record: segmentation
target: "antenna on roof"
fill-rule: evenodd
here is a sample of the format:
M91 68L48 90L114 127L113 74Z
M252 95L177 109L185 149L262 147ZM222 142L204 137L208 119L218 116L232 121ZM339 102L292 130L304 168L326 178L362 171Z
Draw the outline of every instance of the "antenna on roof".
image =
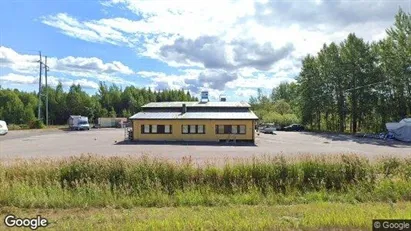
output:
M208 93L208 91L203 91L202 90L201 95L200 103L205 103L209 102Z

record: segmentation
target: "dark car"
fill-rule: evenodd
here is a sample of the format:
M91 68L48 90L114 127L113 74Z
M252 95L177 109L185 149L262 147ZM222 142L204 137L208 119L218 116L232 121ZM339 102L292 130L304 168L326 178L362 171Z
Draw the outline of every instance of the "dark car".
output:
M299 124L294 124L284 127L283 131L284 130L285 131L302 131L304 130L304 126L303 126Z

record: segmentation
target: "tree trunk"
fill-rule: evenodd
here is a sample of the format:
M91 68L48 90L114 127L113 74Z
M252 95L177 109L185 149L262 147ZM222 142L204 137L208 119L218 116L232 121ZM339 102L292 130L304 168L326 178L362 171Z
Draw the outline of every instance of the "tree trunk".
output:
M330 130L329 120L328 116L329 118L329 113L328 110L325 114L326 128L326 130Z
M317 111L317 126L319 132L321 129L321 112L319 111Z
M344 116L344 100L343 95L341 90L339 93L338 107L339 121L339 132L344 132L345 117Z

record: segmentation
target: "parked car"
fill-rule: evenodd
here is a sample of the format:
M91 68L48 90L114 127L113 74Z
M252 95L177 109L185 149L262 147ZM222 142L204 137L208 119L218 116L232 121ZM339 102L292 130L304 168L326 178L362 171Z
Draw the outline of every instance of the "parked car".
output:
M299 124L291 124L291 125L284 127L284 129L282 130L287 131L302 131L304 130L304 126L303 126Z
M7 125L5 121L0 120L0 135L6 135L8 133L8 129Z
M269 127L265 127L261 129L260 130L261 133L268 134L272 134L277 130L276 127L270 126Z

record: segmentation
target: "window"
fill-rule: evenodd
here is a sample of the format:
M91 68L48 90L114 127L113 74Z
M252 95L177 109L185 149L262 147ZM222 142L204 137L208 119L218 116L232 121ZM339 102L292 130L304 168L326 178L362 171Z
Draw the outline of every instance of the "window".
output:
M216 133L219 134L224 134L224 125L216 125Z
M144 125L144 133L150 133L150 125Z
M244 125L239 125L239 133L242 134L246 134L246 126Z
M195 134L196 132L196 125L190 125L190 127L189 131L191 134Z
M231 133L233 134L237 134L237 125L232 125L231 129Z
M182 125L182 132L183 134L187 134L189 130L188 129L188 125Z
M142 125L141 128L142 134L171 134L172 132L172 126L170 125Z
M205 125L182 125L182 133L185 134L205 134Z
M157 133L157 125L151 125L151 133Z
M170 127L172 126L170 125L164 125L164 133L171 133Z
M216 125L216 134L246 134L246 126L244 125Z
M201 134L205 134L204 127L204 125L198 125L197 129L197 133Z

